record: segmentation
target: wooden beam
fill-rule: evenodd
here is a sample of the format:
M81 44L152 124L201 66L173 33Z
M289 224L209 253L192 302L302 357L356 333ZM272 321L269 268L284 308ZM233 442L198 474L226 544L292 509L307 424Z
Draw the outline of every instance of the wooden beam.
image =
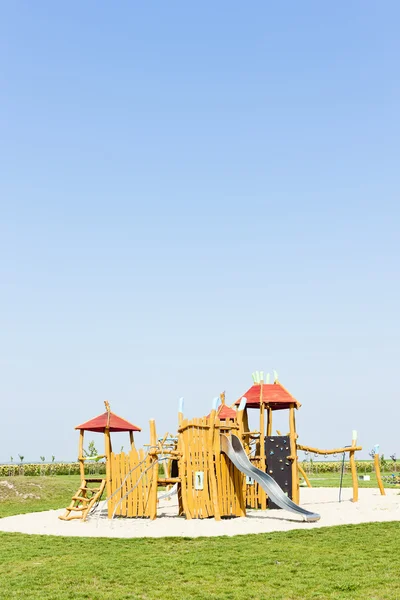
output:
M355 450L357 442L356 434L358 434L354 430L351 448L349 456L350 460L350 464L352 477L353 493L352 501L357 503L358 499L358 481L356 464L355 457Z
M265 406L263 400L263 381L261 381L260 386L260 430L259 449L258 453L260 456L260 462L259 467L262 471L266 471L265 441ZM260 485L258 488L259 492L259 497L261 509L264 510L267 508L267 498L266 494Z
M151 484L149 492L149 507L150 519L154 520L157 515L157 502L158 480L158 471L157 452L156 445L157 447L157 440L155 420L151 418L150 423L150 444L152 447L149 452L150 457L153 464L151 471Z
M386 495L385 491L381 477L380 467L379 454L375 452L374 459L374 464L377 481L381 495Z
M107 498L111 497L112 489L112 475L111 454L112 450L111 449L111 440L109 428L107 427L104 432L105 440L105 447L106 469L106 490ZM112 518L113 507L111 502L108 502L108 518Z
M292 462L292 498L294 503L299 504L299 488L298 467L298 463L296 447L296 442L297 438L295 420L295 406L293 402L289 409L289 431L291 452Z
M303 477L306 483L309 488L312 488L312 486L305 471L298 461L298 469L301 474Z
M267 409L267 435L268 437L272 435L272 410L270 406L268 406Z
M84 430L80 430L79 447L79 454L80 472L81 480L84 480L85 476L84 464L84 460L81 459L84 457L84 450L83 446L84 444Z
M214 516L215 520L219 521L221 519L219 505L218 493L218 489L216 475L215 471L214 460L219 460L222 458L219 456L214 458L214 440L215 428L216 410L214 407L211 411L209 419L208 450L208 467L211 486L212 506L213 504ZM219 435L219 429L218 432Z
M311 447L298 444L296 444L297 450L299 450L316 454L325 455L329 455L346 452L355 451L362 451L362 446L341 447L336 449L326 450Z

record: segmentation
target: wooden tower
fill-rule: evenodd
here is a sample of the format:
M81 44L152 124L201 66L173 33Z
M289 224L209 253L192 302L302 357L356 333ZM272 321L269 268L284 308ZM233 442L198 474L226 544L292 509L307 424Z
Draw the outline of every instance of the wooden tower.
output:
M273 459L281 462L282 473L290 467L290 484L289 495L295 503L299 504L299 488L298 465L296 442L297 438L295 412L301 405L276 378L273 384L263 382L263 373L254 373L253 378L253 386L234 403L239 406L242 398L247 398L243 418L243 442L251 461L258 468L269 473L277 480L277 467L271 468ZM267 498L265 492L256 484L250 483L247 487L248 504L255 508L267 509ZM288 420L289 432L283 437L278 431L277 436L273 436L273 413L277 410L288 410ZM247 410L259 410L259 429L255 431L249 431ZM252 444L255 444L255 449L251 450Z
M129 432L130 445L131 449L135 448L134 443L133 432L142 430L140 428L120 417L111 411L108 401L105 401L106 412L74 428L80 431L78 460L80 467L81 485L73 497L69 506L67 507L65 515L59 517L63 520L80 519L85 520L91 509L100 500L105 489L108 498L111 494L112 486L112 464L111 457L112 451L111 432ZM89 431L104 434L104 454L94 457L85 456L84 449L84 437L85 431ZM85 473L85 461L95 459L105 459L106 467L106 477L87 477Z

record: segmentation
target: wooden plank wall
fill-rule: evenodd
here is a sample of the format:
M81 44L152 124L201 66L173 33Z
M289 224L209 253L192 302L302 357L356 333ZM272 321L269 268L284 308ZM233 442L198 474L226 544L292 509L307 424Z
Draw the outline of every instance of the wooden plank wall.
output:
M142 448L139 452L133 447L128 453L111 454L111 470L112 476L111 489L111 493L115 494L109 501L112 513L118 504L115 515L126 517L150 517L149 495L152 481L152 470L150 469L146 472L151 463L150 457L146 457ZM127 497L119 503L120 499L127 493ZM126 477L126 481L118 492L120 486ZM142 461L144 461L139 467L138 464Z
M214 509L212 499L212 468L216 477L217 484L219 512L222 517L241 516L245 515L244 477L220 450L220 433L229 434L233 429L238 430L237 426L232 424L228 427L216 418L214 435L210 438L211 425L206 417L201 419L183 420L179 429L179 450L182 454L179 464L179 475L181 479L181 509L185 514L187 518L205 518L214 516ZM203 490L196 489L195 481L197 472L203 473Z
M245 477L220 450L220 434L238 433L238 425L232 421L225 423L216 419L212 435L212 425L206 417L190 420L183 420L179 429L178 449L182 454L179 460L179 476L181 480L179 492L179 512L189 519L213 517L215 512L212 499L212 473L216 478L218 497L217 506L222 517L244 516L246 505L253 508L259 508L261 504L260 495L264 493L258 484L246 485ZM157 477L153 478L150 466L152 460L150 456L145 457L144 451L132 448L129 453L111 454L111 471L112 475L111 492L114 496L109 501L111 514L118 504L115 515L127 517L150 517L150 506L149 497L152 485L157 482ZM203 473L203 489L196 489L196 473ZM254 465L261 467L259 459L252 459ZM117 491L125 478L127 478L121 489ZM126 493L127 497L120 504L119 502ZM143 459L142 465L137 466Z
M179 448L182 453L182 456L179 461L179 476L181 480L182 507L187 519L212 517L214 513L212 504L211 485L208 468L210 447L209 434L210 428L206 418L189 420L183 420L179 429ZM203 490L195 489L196 472L203 472Z
M238 426L231 421L228 423L222 422L217 419L215 424L214 451L220 512L221 516L226 517L245 516L245 477L233 464L225 454L221 453L220 448L220 434L228 435L232 433L238 434Z

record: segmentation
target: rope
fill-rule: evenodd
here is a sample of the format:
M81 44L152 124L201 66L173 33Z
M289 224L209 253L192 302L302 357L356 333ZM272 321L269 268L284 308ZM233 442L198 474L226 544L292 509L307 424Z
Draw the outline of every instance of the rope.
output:
M344 450L343 454L341 472L340 484L339 491L339 504L341 501L342 485L344 469L345 456L345 452ZM349 448L352 446L344 446L344 448Z
M164 451L163 444L168 434L155 446L149 446L149 449L153 448L157 448L163 456L155 461L141 473L135 485L131 488L128 491L124 496L122 496L116 505L113 512L112 519L114 518L116 511L120 504L138 485L144 475L145 474L156 465L168 459ZM124 480L119 487L107 500L109 500L121 489L132 472L144 462L147 460L148 453L145 458L136 465L126 476ZM146 509L149 498L149 494L148 494L145 506L145 511ZM154 478L151 483L153 486Z
M108 497L106 497L105 501L106 503L114 497L121 489L130 475L134 471L139 467L146 461L147 457L147 454L144 459L143 459L131 469L119 487ZM100 511L97 518L97 522L99 520L100 516ZM91 510L89 514L90 514L95 511ZM97 507L100 502L100 498L99 501L96 506Z
M112 520L114 517L117 509L121 503L139 484L139 483L145 474L156 465L171 458L166 455L169 451L164 448L164 444L170 434L167 433L156 445L148 445L149 450L156 448L160 453L162 458L157 458L153 463L142 472L134 486L128 490L128 492L122 496L115 507L112 516ZM132 473L144 463L145 463L148 457L148 451L146 456L128 472L121 484L110 496L106 497L105 502L107 503L121 490ZM89 514L94 513L98 506L101 499L99 499L95 506L92 507ZM149 498L148 494L145 506L145 511L146 509ZM100 519L100 511L97 518ZM151 483L153 486L154 478Z
M116 511L120 504L138 485L144 475L145 474L156 465L159 463L159 459L155 461L148 467L142 472L138 480L134 486L119 500L115 507L112 515L112 519L114 518L115 514ZM148 493L147 501L145 506L145 510L147 507L147 503L149 499L149 495ZM153 485L154 480L153 478L151 485Z

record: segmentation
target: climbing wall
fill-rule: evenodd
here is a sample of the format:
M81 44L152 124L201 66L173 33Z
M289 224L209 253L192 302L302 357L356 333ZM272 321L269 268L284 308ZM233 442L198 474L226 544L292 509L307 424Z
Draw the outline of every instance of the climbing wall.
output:
M287 458L290 454L290 440L288 436L267 436L265 439L265 450L267 465L266 471L280 486L285 493L292 499L292 479L291 462ZM271 499L268 498L268 508L280 508L273 503Z

